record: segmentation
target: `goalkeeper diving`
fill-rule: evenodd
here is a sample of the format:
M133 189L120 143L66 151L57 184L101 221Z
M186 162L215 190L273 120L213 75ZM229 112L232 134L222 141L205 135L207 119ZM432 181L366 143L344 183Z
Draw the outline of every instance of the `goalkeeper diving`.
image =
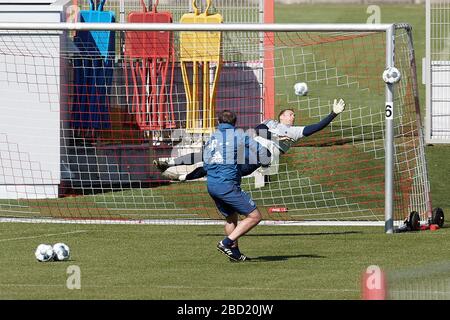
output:
M265 120L255 128L256 135L254 139L261 147L266 149L267 159L258 159L257 163L253 164L244 164L240 165L241 174L244 176L252 174L255 170L260 169L263 174L272 174L278 172L279 156L285 153L302 138L310 136L320 131L326 127L341 113L345 110L345 103L343 99L334 99L332 110L327 116L317 123L305 126L294 126L295 118L295 112L291 109L283 109L278 116L278 120ZM156 167L162 172L162 176L168 179L176 181L185 181L194 180L207 176L206 170L201 165L188 174L180 174L167 170L170 167L182 165L192 165L199 162L198 159L203 159L203 152L191 153L180 157L167 160L153 160Z

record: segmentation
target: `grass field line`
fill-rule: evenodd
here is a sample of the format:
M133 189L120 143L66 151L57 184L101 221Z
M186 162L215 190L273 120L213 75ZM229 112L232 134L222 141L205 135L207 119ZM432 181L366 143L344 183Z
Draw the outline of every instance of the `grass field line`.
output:
M254 290L259 291L306 291L329 292L358 292L361 290L353 289L349 289L343 288L339 289L323 288L300 288L260 287L224 287L214 286L210 287L206 286L181 286L177 285L157 286L147 286L143 285L139 286L131 285L128 286L124 285L85 285L83 284L81 288L100 288L107 289L121 288L119 289L128 288L134 288L159 289L192 290L245 290L250 291ZM65 285L57 284L8 284L0 283L0 287L10 287L8 288L17 287L23 288L30 287L56 287L65 288Z
M35 239L36 238L47 237L64 235L81 233L85 233L89 231L87 230L79 230L77 231L73 231L61 233L49 234L45 234L33 236L23 237L10 238L6 239L0 239L0 242L12 241L19 240Z
M349 292L359 292L359 290L353 289L340 289L318 288L285 288L273 287L269 288L259 287L208 287L183 286L156 286L156 288L165 289L189 289L187 290L196 289L201 289L199 290L208 289L213 289L222 290L226 289L229 290L254 290L265 291L263 290L272 291L317 291L336 292L340 292L344 291Z

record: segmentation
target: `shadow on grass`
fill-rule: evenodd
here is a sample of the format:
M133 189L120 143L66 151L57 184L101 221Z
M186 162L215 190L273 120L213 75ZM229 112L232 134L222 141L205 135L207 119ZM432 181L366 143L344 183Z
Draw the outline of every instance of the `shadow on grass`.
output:
M316 236L337 235L362 234L364 233L360 231L359 231L345 231L341 232L324 232L302 233L254 233L246 234L245 237L279 237L300 236ZM200 237L207 236L224 237L224 234L212 233L206 233L204 234L198 234L198 236L202 236Z
M317 255L311 254L302 254L298 255L288 255L272 256L268 256L250 257L250 260L247 262L264 262L281 261L285 261L290 259L301 258L327 258L324 256Z

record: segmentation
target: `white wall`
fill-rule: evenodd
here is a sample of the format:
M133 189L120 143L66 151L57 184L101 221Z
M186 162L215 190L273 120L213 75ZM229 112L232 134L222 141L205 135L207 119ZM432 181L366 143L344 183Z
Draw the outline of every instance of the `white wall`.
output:
M0 169L0 199L24 199L54 198L58 196L58 188L60 181L60 60L59 54L60 48L60 35L56 32L48 34L26 34L26 32L0 31ZM29 5L31 1L27 0L27 5L7 5L1 2L0 9L0 22L60 22L63 16L61 12L62 6Z

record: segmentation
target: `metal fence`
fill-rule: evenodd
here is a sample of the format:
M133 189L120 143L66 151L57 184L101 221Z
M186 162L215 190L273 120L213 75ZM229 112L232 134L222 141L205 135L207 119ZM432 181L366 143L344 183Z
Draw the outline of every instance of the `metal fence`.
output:
M289 4L318 4L322 3L331 4L384 4L382 3L389 4L394 4L392 3L401 4L421 4L425 3L425 0L275 0L276 3Z
M426 5L426 68L425 72L426 88L426 143L450 143L450 0L427 0Z

